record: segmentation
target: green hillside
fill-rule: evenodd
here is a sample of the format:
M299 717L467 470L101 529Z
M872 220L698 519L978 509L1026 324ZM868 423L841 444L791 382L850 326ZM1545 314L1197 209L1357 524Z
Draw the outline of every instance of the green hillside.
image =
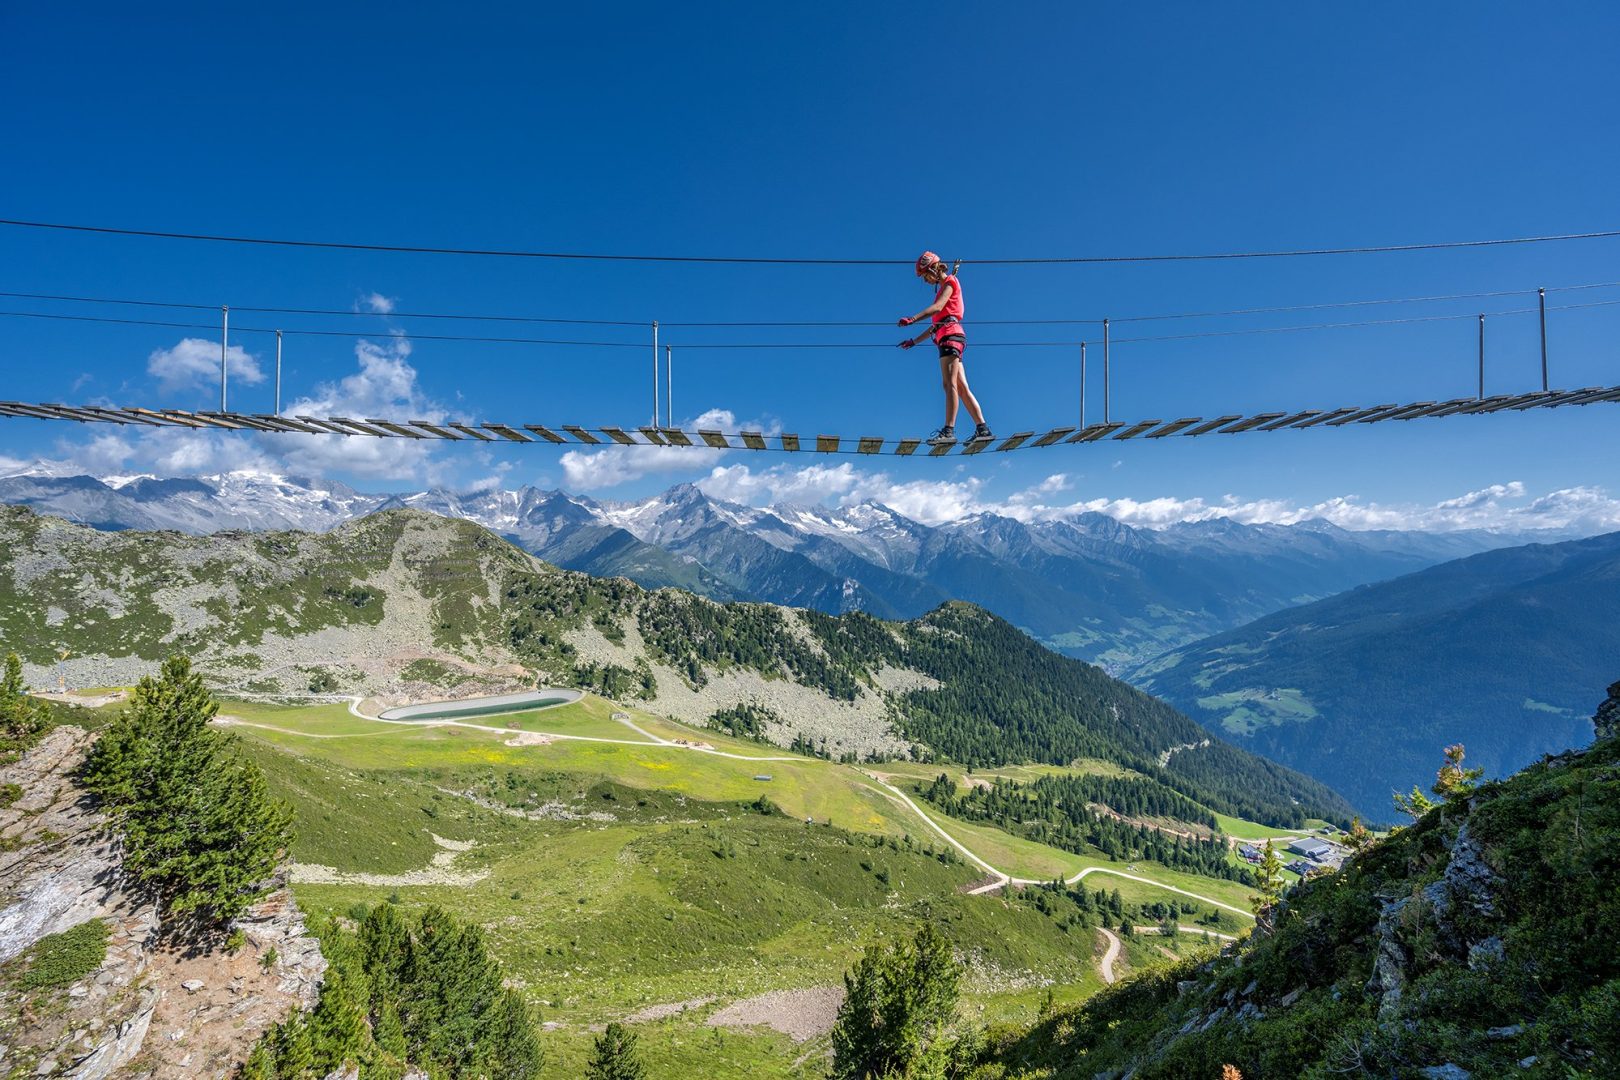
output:
M1079 757L1106 761L1175 789L1211 810L1287 828L1311 818L1347 821L1350 806L1323 785L1215 740L1177 711L1087 665L1049 652L1007 623L971 605L950 603L910 623L887 623L859 613L837 616L753 603L721 604L674 590L647 591L623 579L599 579L547 566L479 526L413 510L387 510L326 533L107 534L8 507L0 512L0 640L15 641L37 682L49 678L63 648L67 680L78 685L130 682L169 650L189 650L201 672L223 691L281 700L350 694L410 699L535 685L571 686L642 704L651 713L699 724L747 706L758 734L780 745L800 745L840 758L945 760L981 767L1028 763L1065 765Z
M1248 1080L1337 1077L1611 1077L1620 1074L1620 961L1615 929L1620 924L1620 742L1611 731L1591 749L1550 758L1506 780L1458 793L1413 825L1373 845L1339 872L1309 879L1267 917L1274 926L1218 958L1198 957L1148 973L1030 1027L994 1031L975 1076L1005 1080L1073 1080L1128 1075L1144 1080L1218 1079L1230 1065ZM1610 688L1609 714L1620 710L1620 683Z
M1227 740L1324 781L1343 793L1371 820L1388 819L1390 792L1428 781L1435 747L1461 742L1490 775L1505 775L1540 756L1583 745L1591 738L1589 703L1605 686L1620 648L1620 533L1560 544L1526 546L1477 555L1283 612L1153 661L1130 674L1133 683L1170 702Z
M283 707L226 700L221 716L296 815L293 879L298 902L320 923L390 899L410 917L434 905L482 928L489 948L544 1022L545 1076L576 1076L593 1040L592 1025L648 1014L661 1017L634 1023L654 1076L823 1076L826 1044L821 1035L802 1043L771 1029L710 1028L708 1021L730 1005L784 992L830 992L865 944L906 934L921 920L939 925L966 966L968 1011L985 1019L1032 1021L1048 986L1057 1001L1077 1001L1101 988L1099 924L1157 920L1173 903L1184 920L1232 933L1247 921L1210 900L1242 905L1245 889L1157 866L1135 866L1137 881L1098 873L1060 891L1034 890L1006 897L965 894L986 872L862 769L665 722L631 708L631 725L612 719L613 706L589 696L577 705L479 719L477 725L389 725L355 716L344 706ZM1094 850L1080 857L982 826L967 827L940 815L951 834L1005 873L1045 878L1057 858L1066 874L1085 866L1124 869L1125 861ZM1137 948L1126 960L1141 968L1168 961L1161 953Z

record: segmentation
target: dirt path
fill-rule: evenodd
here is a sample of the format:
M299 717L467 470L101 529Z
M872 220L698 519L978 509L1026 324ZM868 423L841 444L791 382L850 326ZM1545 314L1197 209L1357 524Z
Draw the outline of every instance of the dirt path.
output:
M805 761L798 755L747 755L718 750L708 746L661 739L626 721L620 721L646 738L641 740L581 736L547 732L535 732L450 720L412 721L388 721L362 712L359 707L364 698L354 697L349 700L349 712L356 717L377 723L411 727L455 727L512 737L539 736L556 739L639 746L658 746L746 761ZM993 876L996 880L971 890L969 894L983 894L1011 885L1046 884L1044 879L1018 878L997 869L948 832L902 791L877 774L860 770L861 774L880 787L886 795L902 804L972 863ZM1250 912L1243 908L1145 877L1104 867L1091 866L1063 880L1066 885L1078 883L1093 874L1105 874L1143 883L1249 917Z
M995 876L997 880L972 890L971 894L987 893L1011 885L1029 885L1046 884L1048 879L1030 879L1014 877L990 865L951 835L903 792L874 775L865 774L910 809L932 829L964 854L976 865ZM1245 909L1142 876L1102 867L1085 867L1074 875L1063 880L1065 885L1072 885L1093 874L1106 874L1151 885L1164 890L1174 892L1249 917L1251 913Z
M1228 942L1238 940L1235 936L1213 931L1203 927L1184 924L1178 924L1178 930L1184 933L1196 935L1202 935L1206 934L1210 937ZM1151 926L1133 926L1133 932L1137 934L1162 934L1162 929L1156 925Z
M1105 984L1113 984L1116 980L1114 965L1121 951L1121 942L1115 933L1107 928L1099 927L1099 932L1104 936L1108 943L1105 953L1101 960L1101 973Z

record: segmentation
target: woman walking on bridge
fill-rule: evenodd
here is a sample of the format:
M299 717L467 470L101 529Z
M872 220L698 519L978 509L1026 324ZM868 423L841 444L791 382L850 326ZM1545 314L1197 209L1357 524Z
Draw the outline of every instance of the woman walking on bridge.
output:
M926 319L932 319L929 328L916 336L900 341L899 348L908 349L930 335L938 348L945 399L945 423L926 440L930 446L952 445L956 442L954 427L959 403L965 406L977 425L969 442L980 442L994 438L980 407L968 386L963 359L966 343L962 322L965 311L960 283L938 256L926 250L917 260L915 270L917 275L936 287L935 300L918 314L899 319L898 326L907 327Z

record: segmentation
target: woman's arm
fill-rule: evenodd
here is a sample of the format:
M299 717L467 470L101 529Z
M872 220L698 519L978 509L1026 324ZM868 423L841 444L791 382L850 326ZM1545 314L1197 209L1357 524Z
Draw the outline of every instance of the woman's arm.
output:
M947 283L934 302L920 312L901 321L900 325L909 325L922 320L942 311L954 293L954 287Z

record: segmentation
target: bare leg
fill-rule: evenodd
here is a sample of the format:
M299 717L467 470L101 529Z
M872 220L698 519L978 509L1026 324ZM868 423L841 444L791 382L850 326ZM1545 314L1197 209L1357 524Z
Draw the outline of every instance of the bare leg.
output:
M950 357L940 356L940 362L945 401L945 427L954 427L958 409L957 372L958 361Z
M966 407L976 424L984 423L983 413L976 399L970 390L965 372L965 366L960 359L953 363L954 373L955 394ZM948 390L948 396L952 393Z

